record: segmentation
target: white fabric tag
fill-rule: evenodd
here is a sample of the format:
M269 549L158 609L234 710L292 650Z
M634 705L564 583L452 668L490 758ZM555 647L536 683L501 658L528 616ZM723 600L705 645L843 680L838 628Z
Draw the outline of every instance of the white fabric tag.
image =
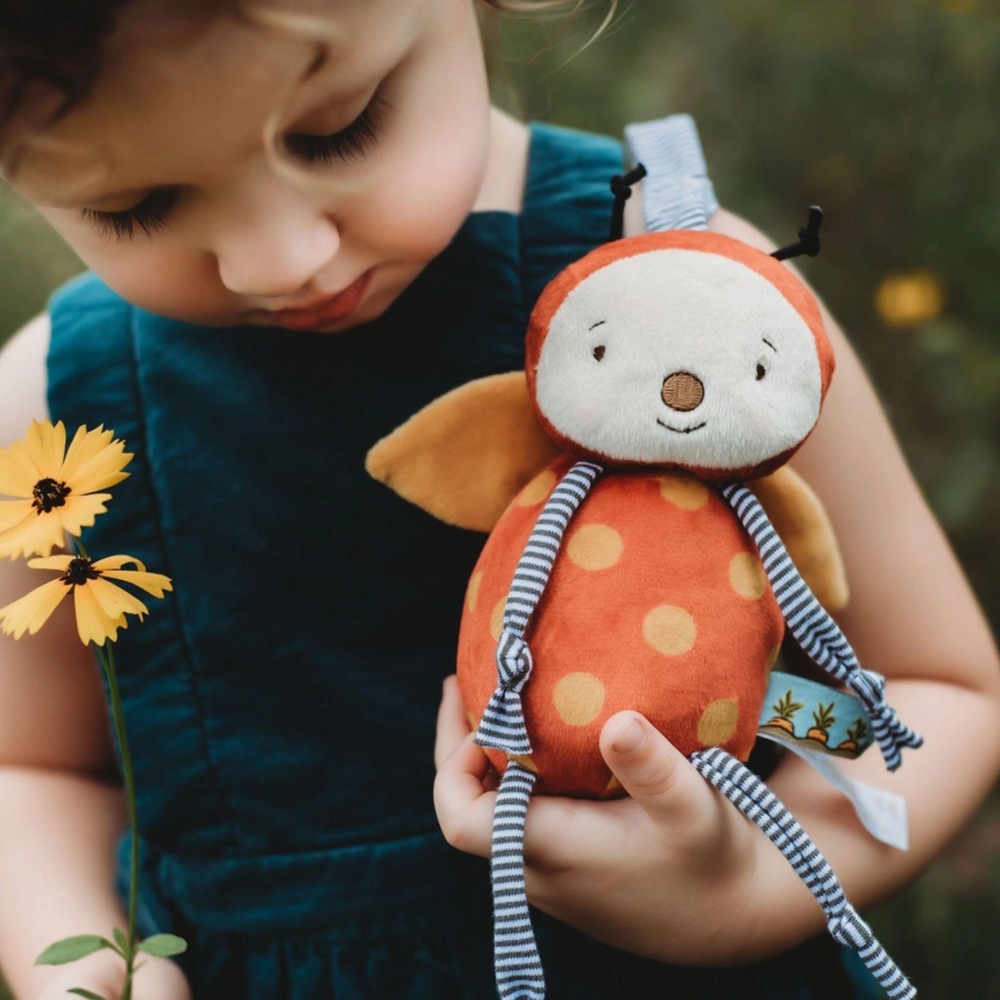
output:
M769 732L758 732L759 737L771 740L791 750L807 761L851 801L860 821L872 836L879 841L900 850L908 850L909 843L906 799L902 796L850 778L833 757L781 738Z

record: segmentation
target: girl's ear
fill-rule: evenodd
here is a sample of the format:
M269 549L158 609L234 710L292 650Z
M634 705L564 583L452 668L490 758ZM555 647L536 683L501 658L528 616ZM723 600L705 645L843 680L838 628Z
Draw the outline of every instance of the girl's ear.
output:
M539 425L529 396L523 371L475 380L435 400L374 446L367 455L366 468L369 474L408 500L447 523L484 532L490 532L514 497L532 478L561 454Z
M831 614L840 611L847 605L849 594L844 565L832 526L819 498L800 476L786 464L770 475L747 484L760 501L799 572L822 606Z

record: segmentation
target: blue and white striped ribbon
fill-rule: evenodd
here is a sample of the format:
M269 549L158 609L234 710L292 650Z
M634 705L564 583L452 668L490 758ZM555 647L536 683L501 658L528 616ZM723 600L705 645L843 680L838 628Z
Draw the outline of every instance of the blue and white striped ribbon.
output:
M708 220L719 208L707 170L696 126L693 119L688 114L676 114L663 119L626 125L625 134L631 155L636 162L644 164L648 173L643 182L643 211L647 231L653 232L677 229L704 230L708 229Z
M532 753L521 704L521 692L532 670L531 652L523 637L547 584L568 524L604 469L593 462L578 462L565 474L543 507L516 568L506 602L502 630L497 649L498 686L485 709L474 739L477 744L520 756ZM535 777L532 772L511 759L501 781L495 805L491 854L491 880L494 904L494 947L496 984L501 1000L545 1000L545 979L530 918L524 875L523 843L526 812Z
M829 933L838 943L855 951L892 1000L910 1000L917 995L917 991L888 955L867 924L849 903L837 878L829 864L800 825L765 784L739 761L721 748L712 748L691 754L689 759L696 769L749 819L757 825L779 849L815 897L827 916Z
M523 849L524 828L527 808L535 779L534 774L514 761L510 761L501 781L495 805L491 855L491 877L494 912L494 957L496 982L499 995L504 1000L545 1000L545 977L532 926L526 894Z
M477 745L501 750L514 755L531 754L531 747L523 716L521 692L532 670L531 652L523 637L535 609L546 587L568 523L604 469L598 464L584 461L575 464L559 483L540 513L515 572L505 607L502 630L497 649L498 685L483 713L475 738Z
M851 688L863 703L870 717L873 731L889 770L896 770L902 763L901 752L902 747L919 748L924 740L897 719L895 711L884 701L885 677L862 668L842 631L817 600L801 577L758 500L748 488L737 483L721 488L722 494L732 507L757 546L765 571L787 624L801 647L817 665L841 683Z

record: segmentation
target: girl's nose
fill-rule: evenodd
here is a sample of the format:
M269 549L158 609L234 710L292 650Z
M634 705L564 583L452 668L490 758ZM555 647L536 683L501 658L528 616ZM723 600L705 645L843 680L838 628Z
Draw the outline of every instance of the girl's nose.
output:
M293 295L309 283L336 254L340 244L339 230L333 220L321 213L305 211L291 217L277 212L265 216L257 213L243 225L235 228L222 240L215 242L220 279L228 290L244 296L267 299Z
M274 171L262 158L250 164L238 176L230 178L213 200L207 237L216 258L221 281L230 291L250 298L271 299L293 295L303 289L324 267L339 250L340 234L329 209L329 194L320 199L317 194Z

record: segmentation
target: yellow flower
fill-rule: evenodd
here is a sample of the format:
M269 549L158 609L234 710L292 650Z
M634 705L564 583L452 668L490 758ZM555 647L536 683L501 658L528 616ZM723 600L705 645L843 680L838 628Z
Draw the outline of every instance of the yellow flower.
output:
M143 563L131 557L120 555L97 560L67 555L31 559L28 563L31 568L57 570L63 574L0 610L0 630L18 640L25 632L36 633L68 594L73 593L78 632L82 642L103 645L106 640L116 641L118 629L127 628L126 614L135 614L141 619L149 611L142 602L109 580L121 580L135 585L158 598L173 589L170 579L164 575L147 572ZM138 568L132 570L122 569L129 562Z
M924 269L912 272L887 275L881 282L876 293L875 304L876 310L884 321L896 327L910 327L935 319L943 310L946 292L939 278Z
M56 424L33 421L25 438L0 451L0 494L20 499L0 501L0 558L36 555L49 556L53 547L63 547L66 532L78 537L83 527L92 526L97 515L106 511L105 502L111 495L97 492L120 482L129 475L121 471L134 456L124 452L124 443L101 426L89 432L85 426L78 429L67 451L65 427L61 421Z

